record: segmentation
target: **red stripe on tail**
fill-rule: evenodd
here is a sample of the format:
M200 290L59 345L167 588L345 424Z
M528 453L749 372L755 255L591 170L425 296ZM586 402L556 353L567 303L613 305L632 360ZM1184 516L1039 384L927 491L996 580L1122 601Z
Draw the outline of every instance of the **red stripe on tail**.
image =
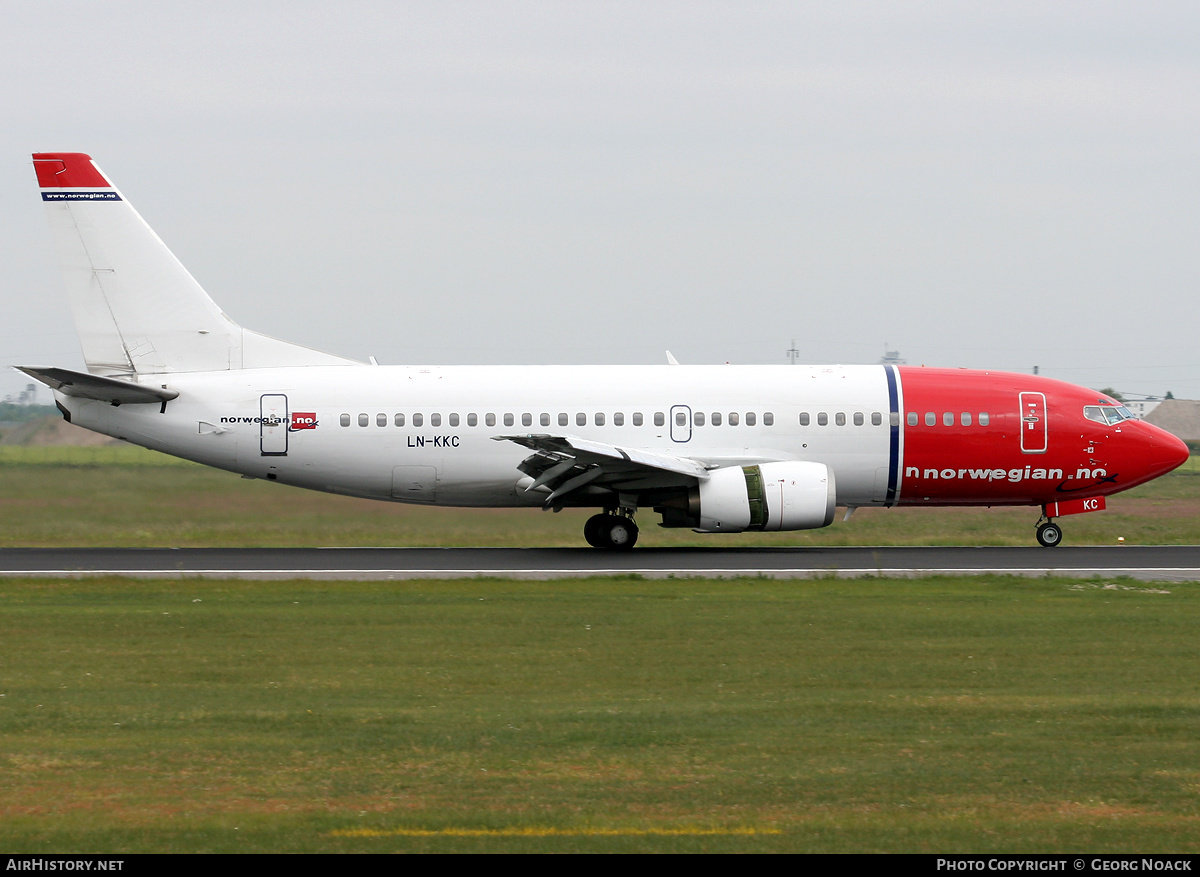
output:
M39 186L43 188L112 188L112 184L108 182L94 165L90 156L80 153L42 153L33 155Z

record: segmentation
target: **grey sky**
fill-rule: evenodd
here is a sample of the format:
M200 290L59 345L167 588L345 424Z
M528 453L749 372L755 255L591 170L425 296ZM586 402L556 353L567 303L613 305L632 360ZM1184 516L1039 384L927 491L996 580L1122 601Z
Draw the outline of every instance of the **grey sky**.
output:
M1099 387L1200 399L1197 289L1200 284L1200 7L1193 3L709 3L109 2L0 5L0 235L0 364L82 365L28 154L35 151L88 151L229 315L253 328L340 354L392 363L659 363L668 347L682 362L784 362L793 338L806 362L876 362L888 343L914 364L1029 370ZM0 397L21 386L21 375L4 373Z

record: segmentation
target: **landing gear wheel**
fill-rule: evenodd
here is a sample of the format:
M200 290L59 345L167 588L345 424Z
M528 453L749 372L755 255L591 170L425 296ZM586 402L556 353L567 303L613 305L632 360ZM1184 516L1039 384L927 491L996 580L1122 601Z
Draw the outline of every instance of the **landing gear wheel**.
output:
M604 549L627 550L635 545L638 537L639 529L632 519L614 514L600 514L589 518L584 527L584 535L587 542L594 547Z
M609 516L604 514L598 514L589 518L585 524L584 529L584 535L585 539L589 545L595 548L600 548L604 547L602 532L607 522Z
M1044 547L1055 547L1062 541L1062 533L1061 529L1057 524L1048 521L1037 526L1036 536L1039 544Z
M614 515L609 517L605 528L602 532L606 543L604 547L620 550L629 550L636 544L639 532L637 525L631 519Z

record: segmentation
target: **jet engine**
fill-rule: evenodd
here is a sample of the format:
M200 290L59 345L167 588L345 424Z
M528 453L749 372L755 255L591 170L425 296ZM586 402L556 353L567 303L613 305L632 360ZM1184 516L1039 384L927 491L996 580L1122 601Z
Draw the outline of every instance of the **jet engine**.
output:
M739 532L747 530L781 531L822 528L831 524L835 515L836 493L834 474L825 464L803 461L784 461L751 466L722 468L713 471L688 492L685 511L683 502L664 502L656 510L663 514L663 527L690 527L699 532Z

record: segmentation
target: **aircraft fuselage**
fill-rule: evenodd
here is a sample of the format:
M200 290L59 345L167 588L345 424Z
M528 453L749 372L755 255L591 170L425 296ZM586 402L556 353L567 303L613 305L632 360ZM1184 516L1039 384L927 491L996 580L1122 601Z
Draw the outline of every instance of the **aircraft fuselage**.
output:
M466 366L448 367L346 366L259 369L146 377L143 384L163 383L180 394L164 404L124 404L60 397L75 424L221 469L323 491L381 499L455 506L539 506L545 498L517 468L529 451L497 436L553 434L688 457L711 469L778 460L823 462L835 473L838 505L1035 505L1081 497L1105 496L1151 479L1177 466L1183 443L1150 425L1129 418L1112 424L1085 418L1085 407L1115 410L1118 404L1090 390L1050 379L1022 374L884 366ZM649 475L638 491L670 488L676 480ZM569 504L591 505L603 491L599 485Z

